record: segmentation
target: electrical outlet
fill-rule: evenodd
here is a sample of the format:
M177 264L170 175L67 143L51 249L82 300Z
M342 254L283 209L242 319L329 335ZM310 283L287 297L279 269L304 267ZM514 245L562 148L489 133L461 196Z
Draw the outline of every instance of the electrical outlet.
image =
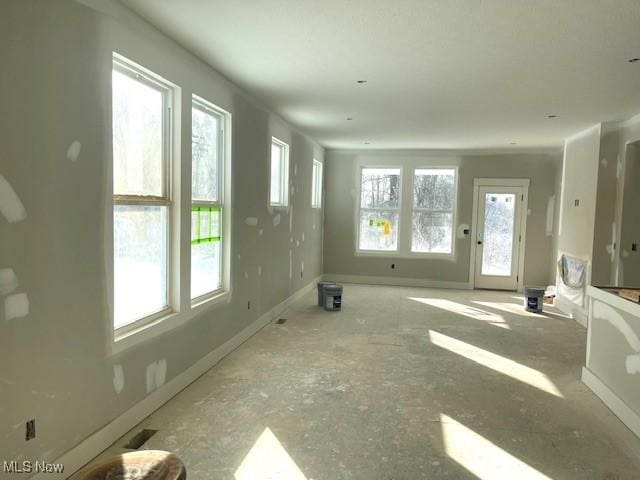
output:
M391 269L395 269L395 264L393 264L395 263L391 264Z
M575 199L574 202L574 206L577 207L579 206L580 202L580 200L579 199Z
M251 306L250 301L249 302L248 300L247 305L248 310L250 310Z
M33 440L36 436L35 418L26 422L26 437L25 435L26 441Z

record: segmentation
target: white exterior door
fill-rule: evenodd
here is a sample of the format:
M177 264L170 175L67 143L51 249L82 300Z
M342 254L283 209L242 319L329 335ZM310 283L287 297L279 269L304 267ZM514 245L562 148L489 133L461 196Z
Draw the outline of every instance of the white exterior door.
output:
M523 205L525 197L525 186L478 185L476 203L476 223L474 243L475 247L475 288L509 290L517 290L519 285L520 259L520 243L522 239L522 227Z

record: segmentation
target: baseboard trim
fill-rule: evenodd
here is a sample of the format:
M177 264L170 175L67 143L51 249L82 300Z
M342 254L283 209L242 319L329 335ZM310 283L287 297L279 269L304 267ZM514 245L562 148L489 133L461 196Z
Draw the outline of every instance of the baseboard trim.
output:
M214 366L225 357L266 326L290 306L315 289L316 283L323 277L317 277L304 287L300 289L272 309L265 313L233 337L198 361L182 373L149 395L101 429L53 462L64 465L64 474L41 473L31 477L34 480L64 480L82 468L131 429L150 415Z
M598 396L603 402L620 420L626 426L640 439L640 415L634 411L621 399L603 382L592 372L586 367L582 367L582 382Z
M471 285L467 282L452 282L423 279L400 277L370 276L359 275L324 274L322 279L336 282L375 285L406 286L415 287L453 289L472 290Z

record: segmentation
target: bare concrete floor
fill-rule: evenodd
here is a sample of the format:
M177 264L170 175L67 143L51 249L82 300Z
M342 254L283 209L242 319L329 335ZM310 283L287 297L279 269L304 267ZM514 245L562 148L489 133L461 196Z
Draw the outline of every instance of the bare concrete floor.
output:
M269 325L111 447L104 455L125 451L121 447L143 427L160 430L142 448L171 450L183 459L190 479L280 480L403 479L493 479L616 480L640 478L640 443L578 379L585 356L586 332L573 321L550 309L543 315L528 314L522 310L522 299L513 293L345 285L343 310L339 313L324 312L315 306L315 294L310 294L283 315L287 323Z

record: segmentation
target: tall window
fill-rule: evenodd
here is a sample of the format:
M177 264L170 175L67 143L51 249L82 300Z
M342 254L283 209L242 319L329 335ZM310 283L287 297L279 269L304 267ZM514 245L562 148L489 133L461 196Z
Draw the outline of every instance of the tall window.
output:
M289 146L285 143L272 136L271 148L270 171L270 205L284 207L288 206L289 158Z
M361 169L360 184L359 239L358 243L360 251L398 251L398 235L400 212L401 172L400 168L373 168L365 167Z
M411 251L419 253L443 253L448 254L452 253L453 225L453 220L455 203L456 177L454 169L434 169L425 168L414 170Z
M171 115L172 87L161 79L119 56L114 55L112 73L113 166L114 236L114 328L118 329L142 319L148 319L169 310L169 223L171 200L170 189Z
M322 175L323 171L322 167L322 163L315 159L313 159L312 184L312 197L311 204L312 208L321 208L322 198Z
M192 203L191 226L191 299L196 300L216 292L222 288L223 260L222 230L224 210L224 160L225 156L224 133L226 114L213 105L195 96L192 103Z

